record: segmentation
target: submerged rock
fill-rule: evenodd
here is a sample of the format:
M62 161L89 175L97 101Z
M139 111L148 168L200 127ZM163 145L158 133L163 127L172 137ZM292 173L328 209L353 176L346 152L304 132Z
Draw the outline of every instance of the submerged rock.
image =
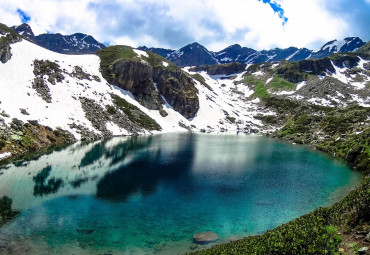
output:
M81 234L90 234L94 232L94 229L88 228L77 228L76 231Z
M201 245L212 243L217 241L219 237L218 236L217 234L211 231L207 231L209 232L198 233L193 235L193 242L197 244L203 244Z

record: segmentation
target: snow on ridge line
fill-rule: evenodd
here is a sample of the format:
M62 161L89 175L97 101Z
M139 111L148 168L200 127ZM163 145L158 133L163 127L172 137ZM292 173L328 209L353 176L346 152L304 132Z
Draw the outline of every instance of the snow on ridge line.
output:
M149 57L149 56L147 52L141 50L135 49L132 50L141 58L142 57L150 58Z

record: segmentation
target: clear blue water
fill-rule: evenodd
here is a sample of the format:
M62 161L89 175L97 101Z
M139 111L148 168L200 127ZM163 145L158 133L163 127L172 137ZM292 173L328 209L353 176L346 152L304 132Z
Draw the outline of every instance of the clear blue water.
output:
M178 254L205 247L192 245L192 235L198 232L213 231L220 235L220 243L269 230L322 206L329 205L346 195L361 179L361 175L350 170L347 165L324 154L302 147L259 136L188 134L181 133L153 136L120 138L88 144L78 144L40 156L37 160L14 163L0 169L0 194L13 198L13 206L22 211L16 219L0 229L0 254Z

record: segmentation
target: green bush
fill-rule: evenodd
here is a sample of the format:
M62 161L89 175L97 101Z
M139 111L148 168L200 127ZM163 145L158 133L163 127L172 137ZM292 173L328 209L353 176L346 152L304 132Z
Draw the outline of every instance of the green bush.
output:
M247 237L240 240L216 246L210 249L196 252L194 254L214 255L215 254L289 254L333 254L338 248L341 238L337 233L337 229L333 226L329 224L327 210L322 208L303 216L266 233L261 235Z
M0 139L0 150L5 147L6 143L3 139Z
M112 115L117 113L117 112L114 106L108 105L106 107L108 113Z

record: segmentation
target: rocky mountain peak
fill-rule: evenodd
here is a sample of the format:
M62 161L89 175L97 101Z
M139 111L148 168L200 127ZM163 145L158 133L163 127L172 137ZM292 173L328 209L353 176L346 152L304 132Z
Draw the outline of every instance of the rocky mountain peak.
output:
M35 36L33 32L31 27L26 23L23 23L23 24L16 26L10 27L14 30L25 37L31 39L31 40L34 39Z
M54 34L46 33L35 36L31 28L26 22L18 26L13 26L12 28L21 35L27 38L36 44L40 46L55 52L61 53L72 54L88 54L93 53L101 49L105 48L105 45L101 43L94 39L91 35L87 35L82 33L77 33L70 35L63 35L59 33Z

